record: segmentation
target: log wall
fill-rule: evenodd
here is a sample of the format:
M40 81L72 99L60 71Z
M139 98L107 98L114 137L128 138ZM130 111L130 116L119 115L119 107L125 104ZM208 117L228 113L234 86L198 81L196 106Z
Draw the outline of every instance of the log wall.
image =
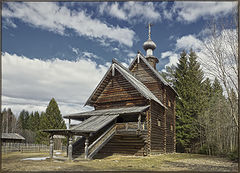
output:
M176 95L173 91L169 86L165 86L155 75L141 59L139 63L135 63L131 70L135 77L145 84L149 89L168 109L164 110L161 106L154 102L155 103L151 106L151 110L149 114L150 119L148 120L151 125L149 129L151 131L149 135L150 144L148 145L152 153L155 149L156 152L175 152L176 143L175 122L175 99ZM157 125L156 127L157 119L160 119L161 128Z
M168 109L166 111L166 152L175 152L176 143L175 124L175 94L169 89L171 88L167 88L166 90L167 98L166 96L167 103L166 105Z
M119 107L138 106L146 105L146 100L130 83L121 75L116 71L115 75L108 79L109 80L105 87L94 103L95 108L98 109L117 108Z
M149 90L162 102L163 102L163 85L155 75L148 67L146 64L141 61L139 62L141 63L135 63L135 64L131 70L135 77L139 80L145 85L146 85Z
M153 101L151 103L151 109L150 107L151 115L151 138L150 136L151 142L151 154L158 153L163 153L165 152L166 144L164 141L165 135L165 125L164 108L157 103Z

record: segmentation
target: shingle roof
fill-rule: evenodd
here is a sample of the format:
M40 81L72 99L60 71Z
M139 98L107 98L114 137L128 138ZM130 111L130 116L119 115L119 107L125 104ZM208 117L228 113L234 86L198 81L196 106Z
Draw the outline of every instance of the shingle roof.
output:
M156 96L141 82L132 75L130 71L119 63L114 59L113 58L113 62L111 66L105 75L96 88L89 98L85 105L90 105L90 102L94 95L100 87L103 82L107 76L109 73L110 75L111 70L116 69L128 82L132 84L139 93L141 93L141 95L147 99L156 101L158 103L165 108L166 108Z
M144 111L149 108L149 104L148 106L142 106L132 107L116 108L111 109L95 110L86 112L78 113L67 115L64 116L64 118L78 119L78 118L94 116L111 115L120 114L118 115L128 114L139 113Z
M68 130L75 132L84 132L82 133L89 132L96 132L108 124L120 115L116 114L114 115L110 115L96 116L92 116L79 124L79 125L74 126Z
M1 138L2 139L9 139L12 140L10 139L15 140L25 140L25 138L20 135L16 133L2 133Z
M157 70L152 67L141 52L139 51L137 55L130 65L129 68L130 69L132 68L136 60L139 58L143 61L156 76L161 82L163 82L164 85L169 86L178 96L178 94L174 88L161 76Z

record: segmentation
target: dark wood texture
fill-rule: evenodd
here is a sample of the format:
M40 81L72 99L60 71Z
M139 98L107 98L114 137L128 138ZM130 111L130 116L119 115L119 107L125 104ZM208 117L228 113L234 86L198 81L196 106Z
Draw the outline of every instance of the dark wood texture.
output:
M120 73L116 71L114 76L111 77L102 92L98 97L94 105L96 109L100 109L113 108L122 107L139 106L146 105L146 99L129 83Z
M115 135L98 153L96 156L96 157L100 157L102 155L122 154L129 155L138 155L143 156L144 154L144 145L145 145L144 141L142 137L137 135Z
M135 64L131 70L135 77L141 81L162 103L163 101L163 94L162 89L163 91L163 85L162 83L147 66L144 62L140 61L139 63L135 63Z
M160 105L153 101L151 103L151 110L150 108L151 114L151 135L150 140L151 138L151 153L156 152L160 153L164 153L165 151L165 144L164 140L165 136L165 126L164 121L165 119L164 114L164 110Z
M176 149L176 145L175 122L175 101L176 93L168 86L164 85L148 66L141 59L137 64L137 60L131 69L131 70L135 77L145 84L144 85L148 87L151 91L168 109L164 109L160 105L153 101L151 101L151 107L149 112L149 116L147 120L149 125L148 144L148 150L152 153L174 152Z

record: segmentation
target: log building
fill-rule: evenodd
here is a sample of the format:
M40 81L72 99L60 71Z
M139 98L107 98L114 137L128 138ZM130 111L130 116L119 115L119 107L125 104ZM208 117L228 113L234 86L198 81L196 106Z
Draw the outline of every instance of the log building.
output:
M94 107L93 111L86 112L67 115L63 117L69 119L69 124L72 119L82 121L78 124L66 130L56 129L45 130L50 133L50 152L51 158L53 153L53 135L64 135L68 137L68 156L70 160L77 157L84 157L87 159L115 154L140 155L142 156L163 153L175 152L176 148L175 117L176 98L177 94L173 88L168 84L156 69L156 65L159 60L152 54L156 47L155 43L151 40L150 27L149 25L149 39L142 45L147 54L144 56L140 51L127 69L114 59L112 60L112 64L85 104ZM74 135L82 136L73 144L72 139Z

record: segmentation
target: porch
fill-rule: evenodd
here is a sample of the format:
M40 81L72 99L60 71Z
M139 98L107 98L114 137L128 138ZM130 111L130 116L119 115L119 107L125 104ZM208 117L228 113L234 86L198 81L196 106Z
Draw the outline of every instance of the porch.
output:
M61 159L68 160L70 161L77 158L86 159L92 159L95 154L106 144L107 144L110 139L114 136L118 136L120 135L124 136L145 135L146 138L146 134L147 130L146 127L146 123L144 122L140 123L136 122L128 122L124 123L115 123L97 138L97 139L90 143L89 140L93 135L93 134L82 133L80 132L75 132L67 129L65 130L61 130L54 131L53 129L49 136L50 144L49 148L50 154L50 159L55 159L58 157L54 157L54 143L53 136L56 135L62 135L66 136L68 140L67 149L67 154L65 157L61 157ZM74 157L73 149L73 145L79 142L84 142L84 152L79 155L80 156ZM81 136L81 138L73 143L73 140L74 136Z

